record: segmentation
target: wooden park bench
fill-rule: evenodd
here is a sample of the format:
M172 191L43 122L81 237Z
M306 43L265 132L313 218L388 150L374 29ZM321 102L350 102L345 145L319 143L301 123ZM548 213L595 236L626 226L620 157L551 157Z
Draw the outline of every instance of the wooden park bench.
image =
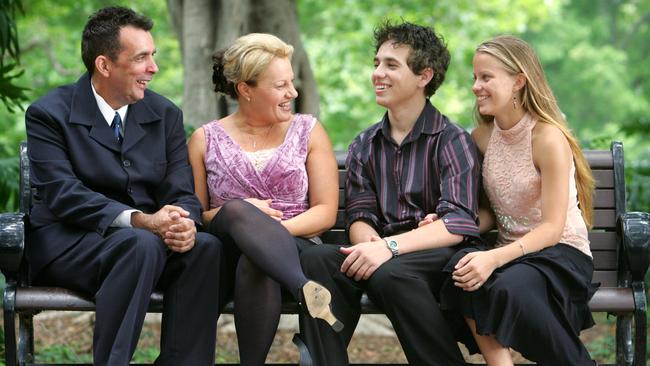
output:
M592 312L605 312L616 316L616 365L646 365L647 324L647 304L644 278L650 262L650 215L646 213L626 212L623 148L621 143L614 142L610 151L602 150L584 151L597 181L594 203L594 227L589 234L594 261L594 282L600 282L601 286L589 303ZM4 294L4 321L6 366L34 365L34 344L33 315L45 310L66 311L94 311L95 306L91 298L62 288L42 287L32 287L26 281L26 263L24 259L25 231L28 220L31 192L26 144L20 146L21 199L19 212L0 214L0 267L6 278L6 286ZM340 194L340 209L335 226L321 237L325 243L347 243L348 239L344 227L344 196L342 188ZM362 310L364 314L380 314L381 310L376 307L365 296L362 300ZM153 293L149 311L160 312L162 308L162 294ZM339 168L339 186L344 187L344 169L345 153L337 153ZM294 301L285 301L282 311L287 314L298 314L298 308ZM298 347L301 351L301 365L309 365L310 361L303 347ZM230 302L224 312L232 313L233 308ZM18 319L18 337L16 337L16 315Z

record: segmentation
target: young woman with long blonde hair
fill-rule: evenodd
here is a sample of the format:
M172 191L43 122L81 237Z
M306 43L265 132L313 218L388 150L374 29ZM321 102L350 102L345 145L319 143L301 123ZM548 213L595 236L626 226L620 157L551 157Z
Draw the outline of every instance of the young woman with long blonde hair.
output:
M477 48L473 61L475 79L472 90L476 96L476 114L479 124L471 134L483 157L482 174L486 205L480 209L481 230L485 232L496 226L498 233L495 245L462 249L445 268L451 274L443 292L443 308L459 306L477 344L470 341L470 348L478 347L489 365L513 365L509 347L541 365L594 365L593 361L579 338L580 331L594 324L587 304L594 290L591 284L593 265L587 232L591 224L594 180L577 141L568 128L534 51L526 42L511 36L499 36L483 43Z

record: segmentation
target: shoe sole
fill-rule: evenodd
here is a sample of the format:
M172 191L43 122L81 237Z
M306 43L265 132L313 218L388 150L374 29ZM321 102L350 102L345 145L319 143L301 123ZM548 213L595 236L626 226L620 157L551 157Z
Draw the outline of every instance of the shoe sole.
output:
M321 285L313 281L308 281L302 288L305 304L310 315L314 318L325 320L336 332L340 332L344 327L343 323L337 320L331 310L330 304L331 302L331 295L328 289Z

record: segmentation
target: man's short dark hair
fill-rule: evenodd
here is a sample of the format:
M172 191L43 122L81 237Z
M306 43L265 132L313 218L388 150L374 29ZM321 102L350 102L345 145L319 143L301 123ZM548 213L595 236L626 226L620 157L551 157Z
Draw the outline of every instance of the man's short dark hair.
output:
M389 41L397 45L405 45L410 47L411 51L407 60L408 67L415 73L419 75L425 68L431 68L434 73L432 80L425 86L425 95L430 98L443 82L450 60L450 55L442 38L437 35L432 27L426 27L407 22L395 25L389 21L385 21L376 28L374 32L376 51L378 51L382 44Z
M112 60L116 60L121 48L119 35L121 27L130 26L147 31L150 31L153 27L153 21L149 18L125 7L106 7L91 15L82 33L81 52L83 61L90 75L94 72L94 63L96 58L100 55L105 55Z

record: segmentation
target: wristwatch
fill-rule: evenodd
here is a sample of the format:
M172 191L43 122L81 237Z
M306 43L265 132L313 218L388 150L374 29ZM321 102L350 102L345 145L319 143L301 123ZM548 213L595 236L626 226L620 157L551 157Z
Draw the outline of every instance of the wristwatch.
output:
M399 246L397 241L391 238L387 237L382 239L386 242L387 248L391 251L393 259L399 255Z

